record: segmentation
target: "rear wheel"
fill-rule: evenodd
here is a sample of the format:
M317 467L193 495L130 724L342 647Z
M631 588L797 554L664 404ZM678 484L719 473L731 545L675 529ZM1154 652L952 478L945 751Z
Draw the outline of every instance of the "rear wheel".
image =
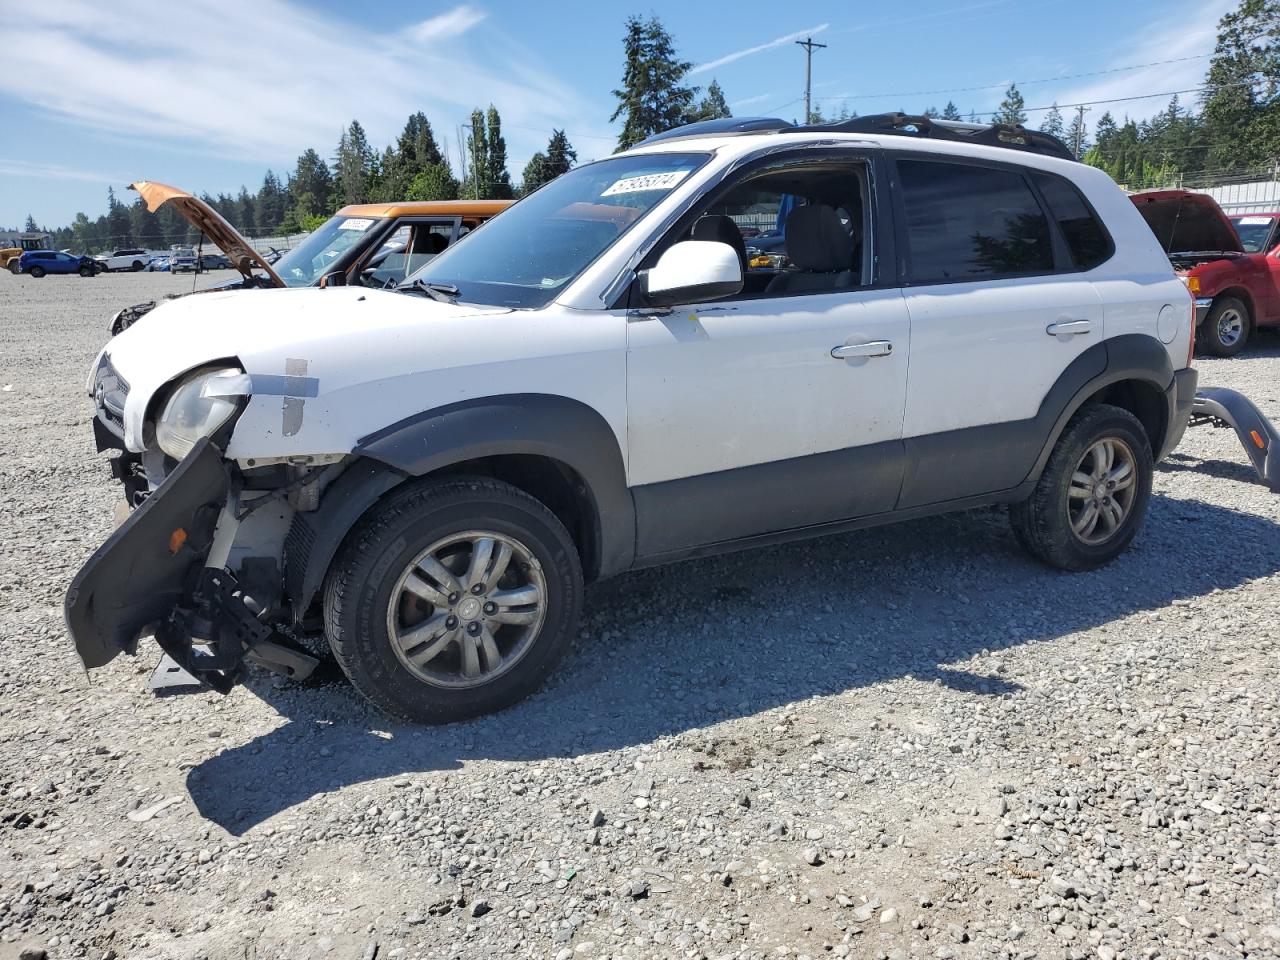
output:
M1153 469L1151 445L1140 422L1129 411L1103 403L1085 407L1071 420L1058 441L1030 498L1009 508L1014 533L1025 548L1044 563L1066 570L1087 570L1107 564L1127 548L1141 527L1150 498Z
M20 274L20 268L17 259L13 259L8 265L9 271L15 276Z
M1207 317L1198 332L1199 345L1204 352L1216 357L1232 357L1241 352L1248 341L1252 323L1248 308L1244 302L1234 297L1222 297L1215 301Z
M139 260L135 260L132 264L132 270L136 272L142 270L144 266L143 262Z
M82 265L78 270L78 272L81 277L88 278L95 276L96 272L93 266L87 265Z
M582 599L582 574L575 546L562 524L543 504L510 485L479 477L419 483L395 494L365 519L344 547L326 583L324 606L326 631L336 659L355 687L381 710L420 722L447 722L494 711L513 704L536 689L563 655L575 632Z
M47 272L43 268L37 265L31 267L29 272L31 277L38 278L43 278Z

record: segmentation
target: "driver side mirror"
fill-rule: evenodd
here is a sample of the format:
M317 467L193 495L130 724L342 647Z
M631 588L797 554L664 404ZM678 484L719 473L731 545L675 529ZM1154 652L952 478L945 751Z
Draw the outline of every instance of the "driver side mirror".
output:
M686 240L674 244L663 253L654 267L640 273L641 290L647 303L652 306L670 306L714 300L739 293L743 286L743 270L737 251L730 244L714 241Z

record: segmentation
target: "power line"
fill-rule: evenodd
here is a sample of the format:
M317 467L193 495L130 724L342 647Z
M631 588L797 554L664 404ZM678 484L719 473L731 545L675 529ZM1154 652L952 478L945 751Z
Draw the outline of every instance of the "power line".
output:
M1005 88L1009 82L1000 82L992 84L957 88L884 93L864 93L822 96L814 99L827 100L843 99L848 100L934 95L969 92ZM1207 58L1212 54L1197 55L1094 71L1083 72L1050 78L1016 81L1010 81L1021 86L1062 81L1110 74Z

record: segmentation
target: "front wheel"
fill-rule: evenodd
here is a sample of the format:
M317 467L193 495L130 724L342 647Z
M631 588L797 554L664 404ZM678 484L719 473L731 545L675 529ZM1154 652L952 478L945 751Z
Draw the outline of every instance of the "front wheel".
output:
M1242 351L1249 338L1251 323L1248 307L1238 298L1224 297L1215 301L1198 332L1199 345L1205 353L1218 357L1233 357Z
M1085 407L1070 421L1058 441L1030 497L1010 507L1010 519L1017 538L1028 551L1045 563L1071 572L1092 569L1110 562L1128 547L1141 527L1151 495L1153 464L1150 443L1140 422L1128 411L1105 403Z
M338 663L360 693L385 712L426 723L449 722L501 709L522 699L538 687L566 651L575 632L582 601L583 579L576 547L562 523L542 503L506 483L478 477L416 483L377 506L349 538L327 578L324 601L326 632Z
M8 264L8 268L11 273L16 276L20 274L20 268L17 260L15 259Z
M137 272L143 270L145 264L141 261L134 261L132 264L132 271Z
M84 265L79 268L78 272L81 277L88 278L95 276L96 272L92 266Z
M34 278L43 278L47 272L41 266L34 266L30 268L29 274Z

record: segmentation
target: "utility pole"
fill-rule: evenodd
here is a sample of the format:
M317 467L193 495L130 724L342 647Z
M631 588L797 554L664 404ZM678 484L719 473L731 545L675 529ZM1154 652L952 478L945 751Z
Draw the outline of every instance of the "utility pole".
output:
M804 40L795 42L806 50L806 75L804 100L805 106L805 124L810 123L812 115L811 106L811 66L812 54L815 49L825 49L827 45L812 41L810 36Z
M1084 116L1088 109L1083 105L1077 106L1077 119L1074 132L1075 136L1073 146L1073 151L1076 159L1081 160L1084 132Z

